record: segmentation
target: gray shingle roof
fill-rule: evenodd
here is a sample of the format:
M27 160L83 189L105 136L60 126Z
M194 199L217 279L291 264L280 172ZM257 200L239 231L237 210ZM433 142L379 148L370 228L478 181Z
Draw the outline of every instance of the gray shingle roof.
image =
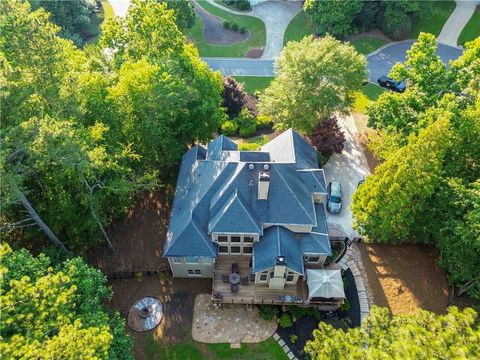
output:
M311 191L324 183L323 172L318 170L315 150L299 135L292 129L272 140L275 144L266 144L260 152L239 152L235 143L222 135L210 143L206 149L199 145L195 146L182 157L164 250L164 256L217 256L217 248L209 238L209 233L216 232L262 233L263 226L272 225L289 225L312 226L326 232L326 224L323 206L317 213ZM259 172L269 171L270 176L268 200L257 200ZM291 146L292 153L280 160L285 152L284 146ZM265 238L261 236L260 243ZM310 169L303 171L298 169Z
M331 247L328 235L326 234L309 233L301 234L300 241L300 246L302 254L315 254L330 255L332 254Z
M297 170L298 174L301 179L309 189L311 193L320 193L327 194L326 187L326 182L324 173L323 169L303 169L301 170Z
M260 241L255 243L253 247L253 255L252 270L254 273L266 270L275 266L277 256L285 256L286 260L286 266L290 269L302 275L303 275L303 255L300 248L300 242L296 239L296 234L280 226L273 226L265 229L264 234Z

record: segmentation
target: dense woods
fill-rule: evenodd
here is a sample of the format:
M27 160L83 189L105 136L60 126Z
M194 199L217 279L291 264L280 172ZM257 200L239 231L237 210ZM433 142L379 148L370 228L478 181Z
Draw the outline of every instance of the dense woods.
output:
M404 94L385 92L369 109L369 124L378 130L374 148L380 150L378 156L385 160L354 194L352 207L359 229L373 240L385 243L418 242L436 245L440 251L440 265L446 269L450 282L458 286L460 294L467 292L473 297L480 298L480 279L478 275L478 263L480 256L480 123L479 77L480 38L468 44L464 54L447 68L435 52L436 48L435 38L428 34L421 34L418 41L407 53L407 63L395 65L390 75L397 79L409 78L409 85Z
M28 2L11 1L0 4L2 10L0 43L4 65L2 72L2 199L2 234L12 242L20 235L24 238L38 241L38 226L57 246L59 241L66 250L77 253L103 241L110 242L104 229L129 207L135 192L156 187L176 165L187 146L196 141L208 141L225 115L221 105L222 84L220 75L212 73L199 58L197 50L186 41L176 24L173 10L168 10L167 5L153 0L133 2L125 19L113 19L104 24L99 45L88 45L81 51L70 41L59 36L62 29L52 23L50 15L42 8L32 11ZM25 212L27 206L35 212Z

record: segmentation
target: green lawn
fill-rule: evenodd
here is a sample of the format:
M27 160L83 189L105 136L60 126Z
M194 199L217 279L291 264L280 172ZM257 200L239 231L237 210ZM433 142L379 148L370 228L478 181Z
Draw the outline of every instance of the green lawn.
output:
M203 35L203 21L198 15L194 25L186 34L189 39L193 41L199 50L201 56L214 57L244 57L247 51L253 48L263 48L265 45L266 35L265 24L259 19L249 16L237 15L229 13L205 1L198 1L198 4L208 12L225 20L236 23L241 27L245 27L250 34L248 40L234 45L211 45L206 42Z
M238 146L239 146L239 150L246 151L256 151L263 145L267 143L270 139L271 138L267 135L258 135L260 136L256 136L249 138L240 140Z
M388 41L384 39L376 37L368 36L362 36L360 37L355 39L349 42L355 47L355 48L358 52L365 55L370 53L384 45L388 43Z
M466 41L467 42L473 40L478 37L480 36L480 10L477 6L477 8L472 17L466 25L459 37L458 42L459 45L464 45Z
M198 343L190 339L181 343L173 345L158 342L150 338L147 342L145 349L147 359L156 360L161 360L165 359L172 360L259 360L273 359L278 360L288 360L287 356L273 338L271 338L263 342L255 344L242 344L240 349L231 349L229 344L204 344Z
M412 22L411 37L412 39L416 39L420 32L426 32L431 33L437 37L440 33L443 26L450 15L453 11L455 9L456 5L454 1L436 1L431 5L431 10L426 14L421 14Z
M235 76L235 79L239 82L245 83L244 84L244 88L246 92L250 94L254 94L256 90L257 91L262 91L269 86L274 77L264 76L266 77L244 76Z
M355 102L353 108L354 111L361 113L367 113L367 106L369 102L377 99L379 95L385 91L384 89L379 86L370 83L363 87L362 91L356 94Z
M290 41L297 41L303 39L305 36L314 34L315 29L314 25L311 20L303 10L295 16L289 24L285 32L284 37L284 46Z

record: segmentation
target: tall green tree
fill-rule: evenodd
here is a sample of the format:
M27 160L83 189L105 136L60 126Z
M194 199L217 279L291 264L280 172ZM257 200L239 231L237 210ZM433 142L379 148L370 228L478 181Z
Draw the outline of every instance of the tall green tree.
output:
M306 13L316 25L317 33L322 35L329 34L336 36L342 36L350 34L353 29L353 20L358 13L362 10L363 4L362 0L333 0L329 1L307 0L304 3L304 9Z
M476 322L478 315L470 308L461 311L454 307L450 307L446 315L437 315L423 310L410 314L391 316L386 308L373 307L369 315L364 321L362 328L354 328L347 331L333 328L331 325L321 322L318 329L313 331L314 339L306 343L305 350L312 360L343 359L440 359L475 359L478 355L478 345L480 341L480 328Z
M187 44L184 37L176 26L173 11L167 9L166 5L151 1L133 1L125 19L118 18L105 25L104 34L99 42L114 51L112 65L118 75L118 81L109 88L109 97L115 105L122 117L122 131L126 139L141 157L142 169L155 170L162 170L177 164L182 154L188 145L198 141L203 142L208 141L225 116L221 103L221 93L223 88L220 74L211 72L205 63L200 59L197 51L191 44Z
M158 0L161 2L165 2L167 5L167 9L174 11L175 17L175 21L179 30L183 32L188 29L189 29L194 25L195 21L195 14L192 3L188 0L177 0L173 1L163 0Z
M99 271L89 267L80 259L72 259L55 268L51 267L49 259L43 255L35 258L25 250L21 250L12 252L8 245L0 244L0 264L1 287L0 298L2 306L2 313L0 331L0 351L5 358L29 359L34 358L89 359L132 359L131 351L132 342L124 329L124 321L120 319L118 314L107 314L100 303L111 296L111 290L105 286L106 279Z
M351 45L341 43L329 35L318 40L310 36L298 42L289 42L275 63L276 77L260 98L260 110L262 114L271 116L277 126L285 128L292 127L310 133L317 124L337 112L344 113L348 112L354 100L354 94L361 89L362 83L366 78L366 61L364 56L357 53Z

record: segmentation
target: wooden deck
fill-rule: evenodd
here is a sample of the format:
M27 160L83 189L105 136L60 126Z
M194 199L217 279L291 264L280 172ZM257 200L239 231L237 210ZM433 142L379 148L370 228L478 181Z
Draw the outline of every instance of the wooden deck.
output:
M213 289L212 294L221 294L223 300L213 298L214 302L251 304L301 304L305 302L308 291L305 283L302 277L298 280L297 285L287 286L281 290L269 289L267 284L262 285L249 281L249 285L239 285L239 290L236 294L231 292L230 283L223 283L222 278L222 274L231 274L231 263L238 263L241 277L250 277L251 271L249 264L251 257L247 256L220 256L216 261L214 270ZM300 299L300 301L286 301L283 296L292 296Z

